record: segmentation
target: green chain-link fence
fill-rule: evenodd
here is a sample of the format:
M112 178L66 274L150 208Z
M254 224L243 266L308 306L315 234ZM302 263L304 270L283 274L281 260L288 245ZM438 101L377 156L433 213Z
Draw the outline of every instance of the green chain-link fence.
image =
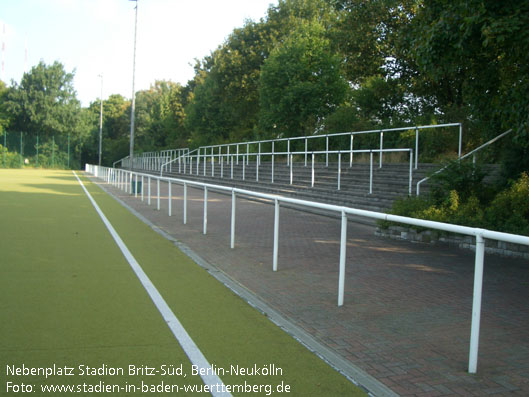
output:
M76 142L73 142L70 135L46 136L31 135L21 132L4 131L0 133L0 167L5 168L39 167L44 168L79 168L79 157L75 148Z

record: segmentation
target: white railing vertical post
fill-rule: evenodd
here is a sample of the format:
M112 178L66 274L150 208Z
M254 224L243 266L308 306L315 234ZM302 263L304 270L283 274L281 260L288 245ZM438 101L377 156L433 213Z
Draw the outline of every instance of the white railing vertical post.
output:
M230 248L234 250L235 244L235 240L236 210L236 195L235 190L232 190L232 198L231 219L231 229Z
M231 157L230 167L231 165L231 179L233 179L233 154Z
M339 151L338 156L338 163L337 180L337 190L341 190L341 154Z
M476 373L477 368L479 341L480 327L481 306L484 262L485 244L483 236L477 233L476 238L475 269L474 280L473 305L472 312L471 334L469 360L469 367L468 372L472 374Z
M382 168L382 164L383 160L382 161L383 155L383 131L381 131L380 134L380 144L379 161L379 168Z
M305 155L304 153L305 157L305 167L307 167L307 163L308 149L308 138L305 138Z
M220 176L222 180L223 177L223 162L224 164L223 157L224 159L223 155L220 159L221 159L221 172Z
M260 158L260 154L258 159L256 159L256 182L260 181L259 180L259 174Z
M261 162L261 142L259 142L258 145L258 157L257 162L259 166Z
M184 182L184 191L183 210L183 223L184 225L187 224L187 183Z
M339 271L339 275L338 298L338 306L342 306L344 302L344 295L345 273L346 254L347 232L347 216L345 212L346 211L342 211L341 218L341 233L340 248Z
M204 186L204 206L203 225L203 233L204 235L207 234L207 212L208 194L208 190L206 186Z
M415 131L415 169L419 168L418 167L418 163L419 143L419 130L416 126Z
M410 149L410 154L409 177L409 187L408 192L410 197L412 194L412 188L413 170L413 149Z
M160 210L160 180L161 179L157 178L157 210Z
M293 183L293 155L289 155L290 165L290 185L294 184Z
M275 198L274 224L274 228L273 249L273 271L277 271L278 263L278 253L279 231L279 211L280 207L279 200Z
M271 183L274 183L274 158L275 156L273 151L272 150L272 154L271 171Z
M369 190L369 194L372 194L373 180L373 153L374 152L370 151L370 175Z
M236 146L236 163L238 166L239 162L239 143L237 143Z
M172 187L170 179L168 182L168 216L172 216Z
M247 143L246 154L246 160L248 166L249 164L249 143Z
M458 158L461 158L462 152L462 138L463 130L462 123L460 123L459 126L459 137L458 154Z
M211 176L214 177L215 175L215 158L212 153L211 160L211 168L212 166L211 172ZM212 151L213 153L213 148Z
M290 139L288 139L287 142L287 167L290 163Z
M137 174L133 175L135 176L134 191L135 198L137 198L138 194L137 195L138 189L138 176Z
M329 137L327 134L326 139L326 167L328 167L329 153L328 154L329 150Z
M144 175L142 175L141 178L141 186L142 184L141 193L141 200L143 203L144 199Z
M151 205L151 178L149 175L148 180L148 205Z
M314 187L315 179L315 172L314 167L315 159L315 155L316 154L312 153L311 171L311 187Z
M245 167L247 155L246 154L246 159L244 155L243 154L243 161L242 176L243 182L245 179Z
M354 136L355 135L351 134L350 139L350 167L352 167L353 160L353 156L354 140Z

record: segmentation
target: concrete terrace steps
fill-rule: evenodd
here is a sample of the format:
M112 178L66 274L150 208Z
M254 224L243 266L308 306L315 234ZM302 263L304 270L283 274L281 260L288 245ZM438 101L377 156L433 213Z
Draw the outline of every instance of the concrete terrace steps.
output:
M306 167L303 163L292 163L293 183L290 185L290 166L285 163L274 163L274 183L271 182L272 166L271 162L262 162L259 168L259 181L256 181L256 162L251 162L243 166L242 159L239 164L233 163L233 180L231 176L231 165L224 163L221 170L221 165L215 162L213 174L211 162L206 163L206 176L204 176L204 163L200 164L197 176L196 164L193 165L192 174L189 173L189 167L186 167L186 174L175 172L175 166L172 173L163 173L165 175L183 179L195 180L250 190L283 195L296 198L347 206L362 209L385 212L389 209L396 198L407 196L409 187L409 164L384 164L382 168L378 168L378 163L373 165L373 193L369 195L370 164L354 163L351 168L348 163L342 162L340 180L340 190L338 190L338 163L331 163L327 166L323 163L314 164L315 184L311 187L312 171L310 161ZM416 183L430 172L440 167L434 164L420 164L418 170L413 170L412 190L414 194ZM243 167L245 179L243 181Z

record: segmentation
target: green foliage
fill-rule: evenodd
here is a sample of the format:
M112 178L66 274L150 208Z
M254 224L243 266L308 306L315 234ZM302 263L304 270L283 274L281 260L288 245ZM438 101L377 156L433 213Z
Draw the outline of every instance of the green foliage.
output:
M529 235L529 174L524 172L517 181L513 183L511 187L498 194L488 207L485 214L485 218L488 225L496 227L500 230L507 232Z
M260 126L267 136L293 136L308 135L314 133L323 118L329 114L341 104L345 97L347 86L340 72L340 58L329 51L329 40L325 38L325 30L323 25L316 21L301 22L282 44L274 49L261 68L260 91Z

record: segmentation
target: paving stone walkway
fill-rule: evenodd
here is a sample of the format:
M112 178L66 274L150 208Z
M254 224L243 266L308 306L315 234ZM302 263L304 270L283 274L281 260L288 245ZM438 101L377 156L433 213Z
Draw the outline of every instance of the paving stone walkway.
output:
M208 191L208 216L207 235L203 234L203 190L188 188L188 205L187 224L183 225L183 187L172 184L172 217L168 216L168 184L161 183L161 209L156 211L156 185L153 181L151 205L113 187L105 186L108 190L162 229L191 248L207 261L222 270L337 353L402 396L440 396L529 395L529 261L486 255L478 373L474 375L467 374L472 302L474 253L453 248L389 240L374 236L374 227L350 222L348 228L345 297L344 307L337 307L340 220L282 207L280 212L279 251L278 272L272 272L273 225L274 207L268 204L239 198L237 202L236 249L230 249L231 196Z

